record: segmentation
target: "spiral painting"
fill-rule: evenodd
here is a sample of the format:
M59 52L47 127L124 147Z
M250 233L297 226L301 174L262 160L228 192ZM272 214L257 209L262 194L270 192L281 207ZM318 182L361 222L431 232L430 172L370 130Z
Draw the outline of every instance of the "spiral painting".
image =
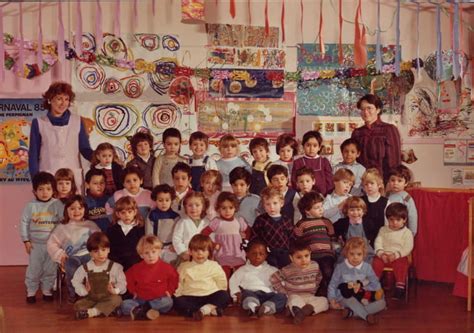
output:
M133 35L135 36L134 37L139 44L140 45L144 48L149 51L154 51L158 49L160 44L160 36L156 34L138 33Z
M175 127L180 123L182 114L178 107L176 105L169 103L171 104L150 104L143 112L142 120L145 125L155 135L159 135L166 129L170 127Z
M129 104L98 104L94 111L94 118L97 126L96 126L100 133L109 137L122 137L132 130L136 124L138 119L138 112L134 106Z
M126 96L130 98L137 98L141 96L143 92L144 88L144 79L139 76L130 76L132 77L128 77L121 79L123 83L124 82L125 82L123 91Z
M96 90L100 88L105 79L105 73L103 69L100 65L83 63L79 63L76 69L76 74L79 81L84 88L92 90Z
M157 94L161 95L165 95L167 92L171 82L174 76L173 69L177 66L176 59L170 58L162 58L155 61L154 60L154 64L160 69L155 73L148 73L147 77L151 87Z

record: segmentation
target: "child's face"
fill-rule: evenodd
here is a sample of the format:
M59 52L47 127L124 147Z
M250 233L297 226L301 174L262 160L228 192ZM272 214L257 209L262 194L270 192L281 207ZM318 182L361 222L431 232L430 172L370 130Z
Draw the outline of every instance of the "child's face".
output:
M264 162L268 160L268 152L265 148L261 146L258 146L253 149L252 149L251 153L254 158L255 161L258 162Z
M311 261L311 253L309 250L305 249L306 250L297 251L291 255L290 254L290 259L292 263L293 263L298 267L303 269L309 266L309 265Z
M168 137L164 143L165 153L168 155L178 155L180 148L181 142L179 138L175 137Z
M89 194L95 197L99 197L102 196L105 190L105 180L103 176L92 176L89 183L86 183L86 186L89 191Z
M393 175L389 177L389 181L390 189L392 192L400 192L404 190L407 185L407 183L405 179L404 178Z
M349 218L355 220L363 217L364 213L363 209L358 207L351 207L353 208L349 208L347 214Z
M191 219L196 220L201 219L202 212L204 208L204 207L203 203L201 199L197 197L193 197L189 199L188 199L186 203L184 208L186 213Z
M172 204L172 200L171 195L170 193L166 193L162 192L157 194L156 200L155 202L158 209L162 211L166 211L169 210Z
M192 258L192 261L200 264L204 263L208 258L209 257L209 253L208 249L190 249L189 251Z
M110 252L110 248L106 247L99 247L98 249L94 250L93 249L90 253L92 259L96 265L100 265L106 262L108 258L108 256Z
M70 220L79 221L81 221L82 220L84 216L85 210L84 206L82 206L78 201L74 201L67 209L67 213Z
M406 219L393 216L389 216L391 217L388 217L388 225L390 229L395 231L403 228L405 225L407 221Z
M194 157L200 157L204 156L207 150L207 145L205 141L203 140L195 140L191 143L190 148Z
M227 201L222 202L219 207L218 212L221 218L222 218L225 220L232 220L234 217L236 209L233 203L229 201L225 200Z
M354 248L349 250L346 256L349 262L352 266L356 266L360 265L363 261L364 257L364 252L362 248Z
M133 223L135 220L136 216L138 212L137 209L131 207L127 207L129 208L126 208L116 212L117 216L123 223L128 225Z
M123 185L126 190L132 194L137 194L140 190L143 181L138 175L134 173L130 173L125 176Z
M352 181L344 179L334 182L335 186L335 192L336 194L341 196L346 195L349 193L353 185Z
M57 183L57 190L59 198L63 198L68 197L71 193L72 186L72 182L69 180L58 180Z
M233 192L237 197L241 198L248 194L248 192L250 185L245 182L246 181L242 179L238 179L233 183L231 185Z
M306 193L310 192L315 184L315 180L310 175L304 174L297 178L297 185L296 183L298 190L302 193Z
M310 138L303 146L304 153L308 156L310 157L314 157L318 154L321 147L320 147L319 143L316 138Z
M306 210L305 212L308 217L315 218L321 218L323 215L324 211L323 206L323 202L320 202L313 204L310 210Z
M264 208L267 213L271 216L275 216L280 215L281 210L284 204L283 200L278 196L274 196L269 198L265 198L263 201Z
M277 174L273 176L270 181L271 185L279 191L283 193L284 192L288 189L288 177L283 174Z
M49 184L42 184L38 186L34 193L37 199L41 201L47 201L51 199L53 195L54 191L53 190L52 184L48 183Z
M96 156L99 161L100 165L103 166L111 165L112 164L114 155L112 150L106 149L104 150L98 151Z
M368 196L373 196L380 193L379 190L379 186L377 182L375 181L366 181L363 183L363 187L365 192Z
M202 192L208 197L214 194L217 190L217 185L215 184L216 178L217 177L206 177L206 178L202 180L201 184L202 188Z
M357 149L357 147L353 144L349 144L344 147L342 151L343 161L346 164L353 164L360 155L360 153Z
M267 257L267 251L265 247L262 245L258 244L254 246L247 252L247 257L249 261L252 265L257 267L264 263Z
M173 174L173 182L175 190L179 193L183 192L189 188L191 179L186 172L178 170L178 171Z
M161 253L161 249L158 248L154 246L145 246L143 252L139 254L146 264L154 264L159 261Z
M289 145L283 146L285 147L280 148L279 153L280 159L284 161L291 161L293 157L293 150L291 146Z
M221 157L224 158L232 158L237 156L238 152L238 148L237 144L226 144L225 146L221 147L220 148Z
M151 150L151 149L150 145L148 141L142 141L138 143L136 147L137 154L141 156L147 156L150 154Z

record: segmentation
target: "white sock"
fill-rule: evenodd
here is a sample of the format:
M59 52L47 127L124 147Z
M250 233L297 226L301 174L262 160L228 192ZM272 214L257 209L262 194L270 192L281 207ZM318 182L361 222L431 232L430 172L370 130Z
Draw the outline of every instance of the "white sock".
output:
M249 309L253 312L255 312L256 308L257 308L258 304L254 302L249 302L247 305Z
M207 304L203 306L200 309L200 310L203 314L203 315L207 316L205 315L210 315L213 309L214 311L215 309L215 305L209 304Z
M264 305L263 308L263 312L264 314L268 314L272 311L270 307Z
M88 314L88 315L90 318L99 316L100 315L100 311L98 309L94 308L91 308L87 310Z

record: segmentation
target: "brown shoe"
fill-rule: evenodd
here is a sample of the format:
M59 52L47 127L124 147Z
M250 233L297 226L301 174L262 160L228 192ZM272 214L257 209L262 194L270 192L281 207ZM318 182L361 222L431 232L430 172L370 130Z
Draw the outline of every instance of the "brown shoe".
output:
M374 314L369 314L368 316L367 314L366 320L369 325L373 325L377 323L378 319L377 318Z
M342 317L343 319L347 319L353 316L353 312L352 310L348 308L344 308L342 311Z
M309 304L307 304L303 306L302 309L301 309L305 316L309 316L313 314L314 310L313 306Z
M202 321L203 317L204 317L203 313L199 310L195 311L192 315L193 320L196 321Z
M294 306L293 305L292 310L294 315L293 319L293 323L297 325L301 324L304 320L305 319L305 315L301 308Z

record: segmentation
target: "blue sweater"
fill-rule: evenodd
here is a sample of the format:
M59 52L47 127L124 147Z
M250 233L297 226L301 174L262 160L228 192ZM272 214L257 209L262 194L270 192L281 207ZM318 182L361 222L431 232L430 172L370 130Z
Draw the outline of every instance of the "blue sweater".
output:
M40 171L39 168L41 145L42 140L37 119L33 119L31 126L30 136L29 157L29 166L30 176L32 177ZM79 139L79 150L84 158L90 161L93 153L89 142L89 138L83 123L81 120ZM47 117L53 126L64 126L68 125L71 113L68 109L62 116L58 117L52 116L50 112L47 113Z

